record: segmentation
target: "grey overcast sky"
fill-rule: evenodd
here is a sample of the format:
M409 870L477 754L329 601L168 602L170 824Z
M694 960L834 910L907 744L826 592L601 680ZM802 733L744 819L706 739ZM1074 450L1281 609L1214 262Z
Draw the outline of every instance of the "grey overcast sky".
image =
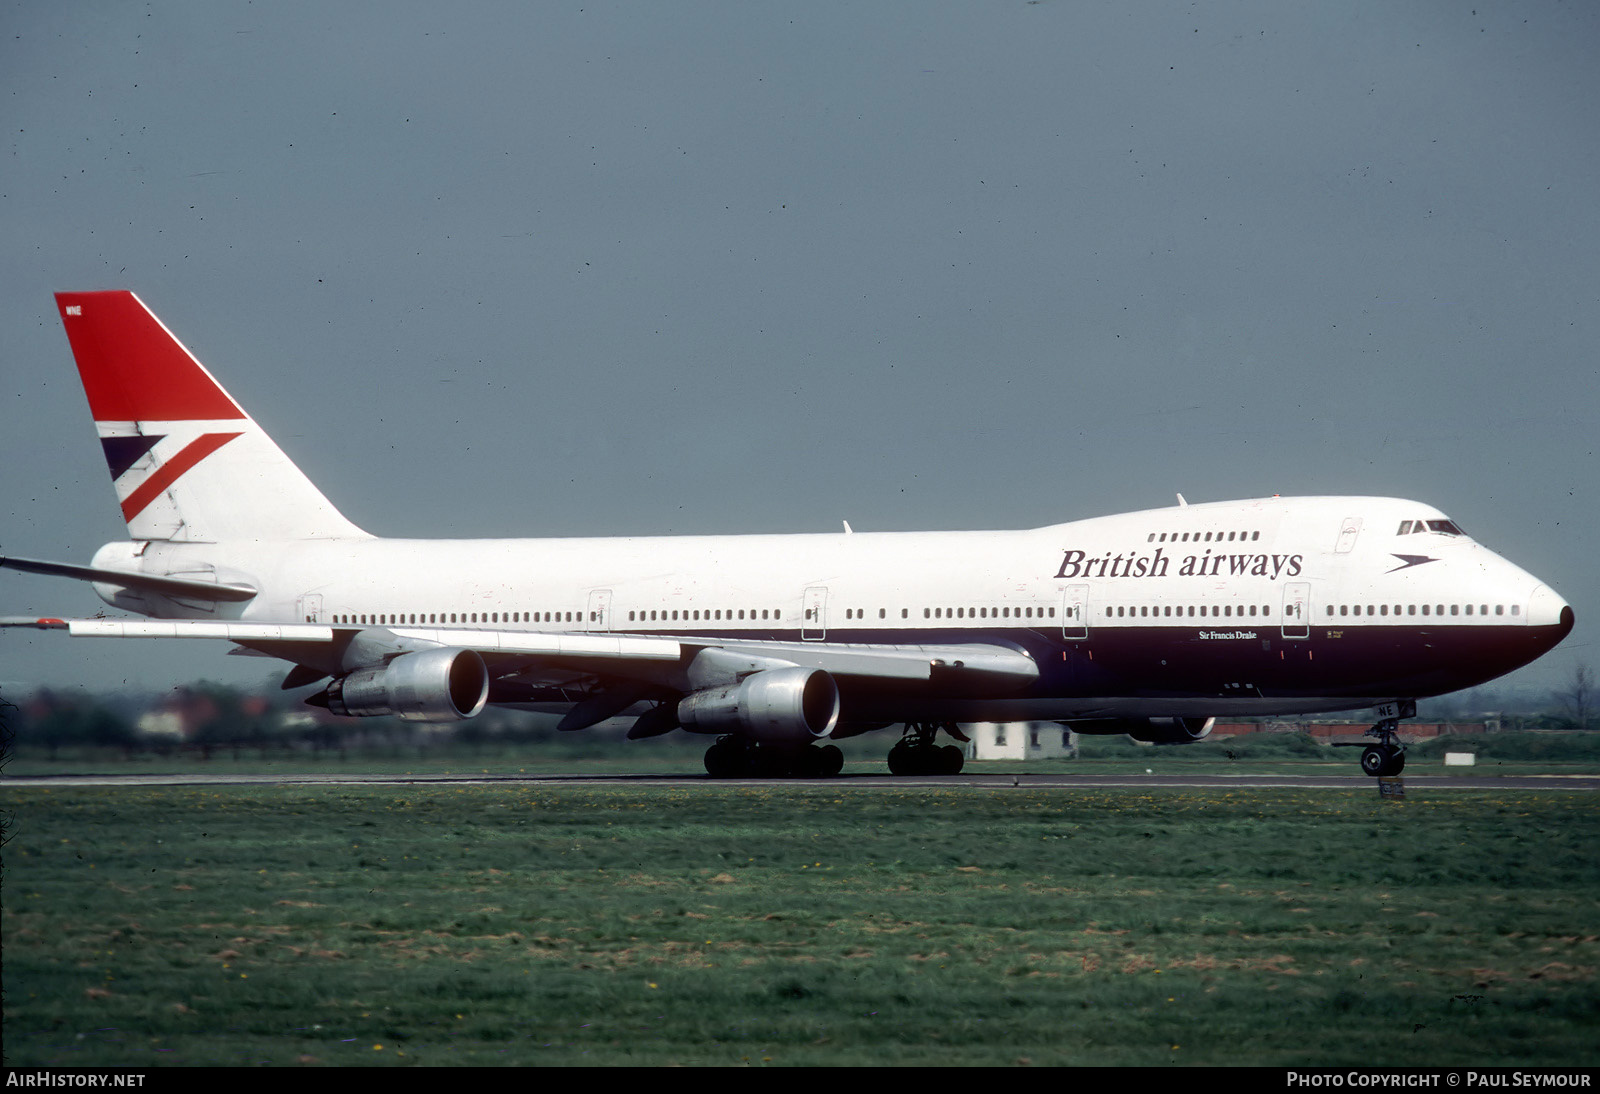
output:
M0 553L81 561L125 533L50 294L57 289L133 288L352 519L375 533L428 536L653 534L1032 526L1119 511L1274 493L1399 495L1440 505L1477 538L1544 578L1576 606L1578 630L1533 672L1553 681L1595 654L1600 336L1600 8L1588 3L745 3L107 3L0 4L0 398ZM221 644L97 641L18 631L0 637L0 681L161 688L198 678L262 681L275 663L223 656ZM102 607L85 585L0 573L0 613L87 614Z

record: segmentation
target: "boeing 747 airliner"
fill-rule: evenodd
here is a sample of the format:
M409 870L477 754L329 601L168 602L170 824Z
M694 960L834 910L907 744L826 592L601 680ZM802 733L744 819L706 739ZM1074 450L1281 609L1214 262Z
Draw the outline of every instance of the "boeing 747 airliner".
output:
M1444 513L1418 502L1376 497L1297 497L1194 504L1015 531L552 539L440 540L375 538L347 521L134 294L118 291L56 295L129 534L101 548L89 565L0 557L0 566L91 581L101 599L142 618L6 620L83 636L221 639L290 662L285 688L327 682L311 701L338 713L443 722L474 717L488 705L557 713L569 731L628 715L635 739L680 729L714 737L704 761L712 776L838 773L843 754L827 741L903 724L888 764L898 774L959 772L962 751L935 743L940 729L961 739L960 722L1054 720L1085 733L1126 733L1145 741L1179 743L1204 738L1216 717L1378 708L1361 766L1371 775L1396 774L1405 762L1398 724L1419 699L1479 684L1537 659L1573 629L1573 609L1536 578L1474 541Z

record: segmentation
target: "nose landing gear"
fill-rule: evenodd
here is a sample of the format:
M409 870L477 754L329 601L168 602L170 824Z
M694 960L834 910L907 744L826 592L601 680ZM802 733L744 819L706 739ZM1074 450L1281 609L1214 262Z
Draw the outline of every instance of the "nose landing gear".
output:
M1405 766L1404 747L1385 743L1365 747L1361 757L1361 767L1366 774L1374 777L1399 775Z
M1380 720L1366 731L1366 735L1377 737L1379 742L1365 747L1361 756L1361 766L1365 774L1373 777L1396 776L1403 771L1405 764L1405 746L1398 736L1399 721L1403 718L1415 717L1416 701L1404 700L1379 707Z

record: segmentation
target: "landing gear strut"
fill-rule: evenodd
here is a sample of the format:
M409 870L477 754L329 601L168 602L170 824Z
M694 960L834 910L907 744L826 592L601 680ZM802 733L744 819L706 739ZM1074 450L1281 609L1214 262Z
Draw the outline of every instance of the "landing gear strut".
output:
M825 778L837 776L843 768L843 752L834 744L785 749L731 735L719 738L706 752L704 761L707 772L712 778L782 778L786 777Z
M967 740L954 723L908 722L904 736L888 753L888 766L891 773L897 776L938 776L959 774L964 764L964 752L955 745L937 746L934 742L937 732L942 728L958 739Z
M1400 775L1405 765L1404 745L1398 741L1397 724L1394 720L1385 720L1367 732L1380 736L1380 743L1366 747L1361 755L1361 767L1366 774L1374 777Z
M1364 747L1361 757L1361 765L1365 774L1375 777L1400 775L1405 765L1405 746L1398 736L1399 720L1415 716L1415 701L1406 700L1380 707L1380 713L1387 715L1366 731L1366 735L1378 738L1378 743Z

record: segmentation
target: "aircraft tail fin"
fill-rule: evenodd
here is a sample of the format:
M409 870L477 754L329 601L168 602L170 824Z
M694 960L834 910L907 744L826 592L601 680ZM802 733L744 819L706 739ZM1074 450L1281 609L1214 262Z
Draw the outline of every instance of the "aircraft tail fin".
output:
M56 298L131 539L200 542L227 540L365 537L320 492L136 295L128 291L57 293Z

